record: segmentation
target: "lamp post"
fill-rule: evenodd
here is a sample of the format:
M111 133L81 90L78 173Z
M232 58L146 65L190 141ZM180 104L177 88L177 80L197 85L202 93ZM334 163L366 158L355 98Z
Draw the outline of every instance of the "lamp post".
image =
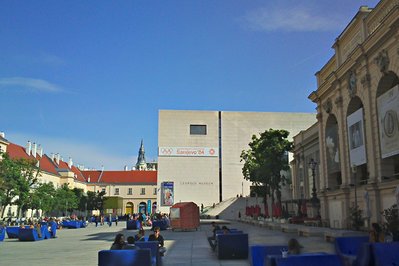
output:
M309 166L312 172L313 184L312 192L312 196L311 200L312 206L314 212L313 215L319 215L318 210L320 203L319 198L318 200L316 190L315 171L317 166L317 162L312 159L311 159L309 163Z

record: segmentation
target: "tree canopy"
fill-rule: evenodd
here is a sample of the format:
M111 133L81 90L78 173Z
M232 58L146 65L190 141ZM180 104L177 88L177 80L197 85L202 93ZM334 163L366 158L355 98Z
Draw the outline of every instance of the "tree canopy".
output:
M289 170L288 156L288 152L292 151L294 143L287 140L289 132L285 130L281 130L269 129L259 135L260 136L253 135L252 140L249 144L250 149L241 151L241 159L244 163L242 170L245 179L251 181L255 186L256 192L263 197L271 195L273 203L275 198L274 195L276 193L278 200L281 201L281 185L285 185L286 181L286 177L282 175L282 171Z

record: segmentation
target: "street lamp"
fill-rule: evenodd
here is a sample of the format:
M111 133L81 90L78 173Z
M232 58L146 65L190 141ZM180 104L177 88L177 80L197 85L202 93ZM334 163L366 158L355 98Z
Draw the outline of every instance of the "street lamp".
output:
M317 166L317 162L312 159L311 159L309 163L309 166L312 172L313 184L312 192L312 196L311 201L314 213L312 214L316 215L315 214L319 215L318 210L320 203L319 199L317 197L316 189L315 172Z

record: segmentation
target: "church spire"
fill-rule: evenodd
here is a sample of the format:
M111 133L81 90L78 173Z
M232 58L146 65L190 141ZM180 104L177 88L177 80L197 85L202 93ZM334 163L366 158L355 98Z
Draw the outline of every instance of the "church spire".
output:
M140 147L137 161L136 165L136 169L139 170L147 170L147 164L145 158L145 154L143 140L141 140L141 144Z

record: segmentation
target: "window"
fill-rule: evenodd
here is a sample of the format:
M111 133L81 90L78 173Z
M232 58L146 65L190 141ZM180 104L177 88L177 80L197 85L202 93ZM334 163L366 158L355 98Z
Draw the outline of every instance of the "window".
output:
M106 188L102 188L101 191L105 193L106 192Z
M115 188L115 192L114 195L119 195L119 188Z
M140 195L145 195L145 188L141 188L141 192Z
M157 193L157 188L154 188L153 194L156 195Z
M190 135L207 135L207 126L205 125L190 125Z
M128 188L128 195L132 195L133 193L132 192L132 188Z

